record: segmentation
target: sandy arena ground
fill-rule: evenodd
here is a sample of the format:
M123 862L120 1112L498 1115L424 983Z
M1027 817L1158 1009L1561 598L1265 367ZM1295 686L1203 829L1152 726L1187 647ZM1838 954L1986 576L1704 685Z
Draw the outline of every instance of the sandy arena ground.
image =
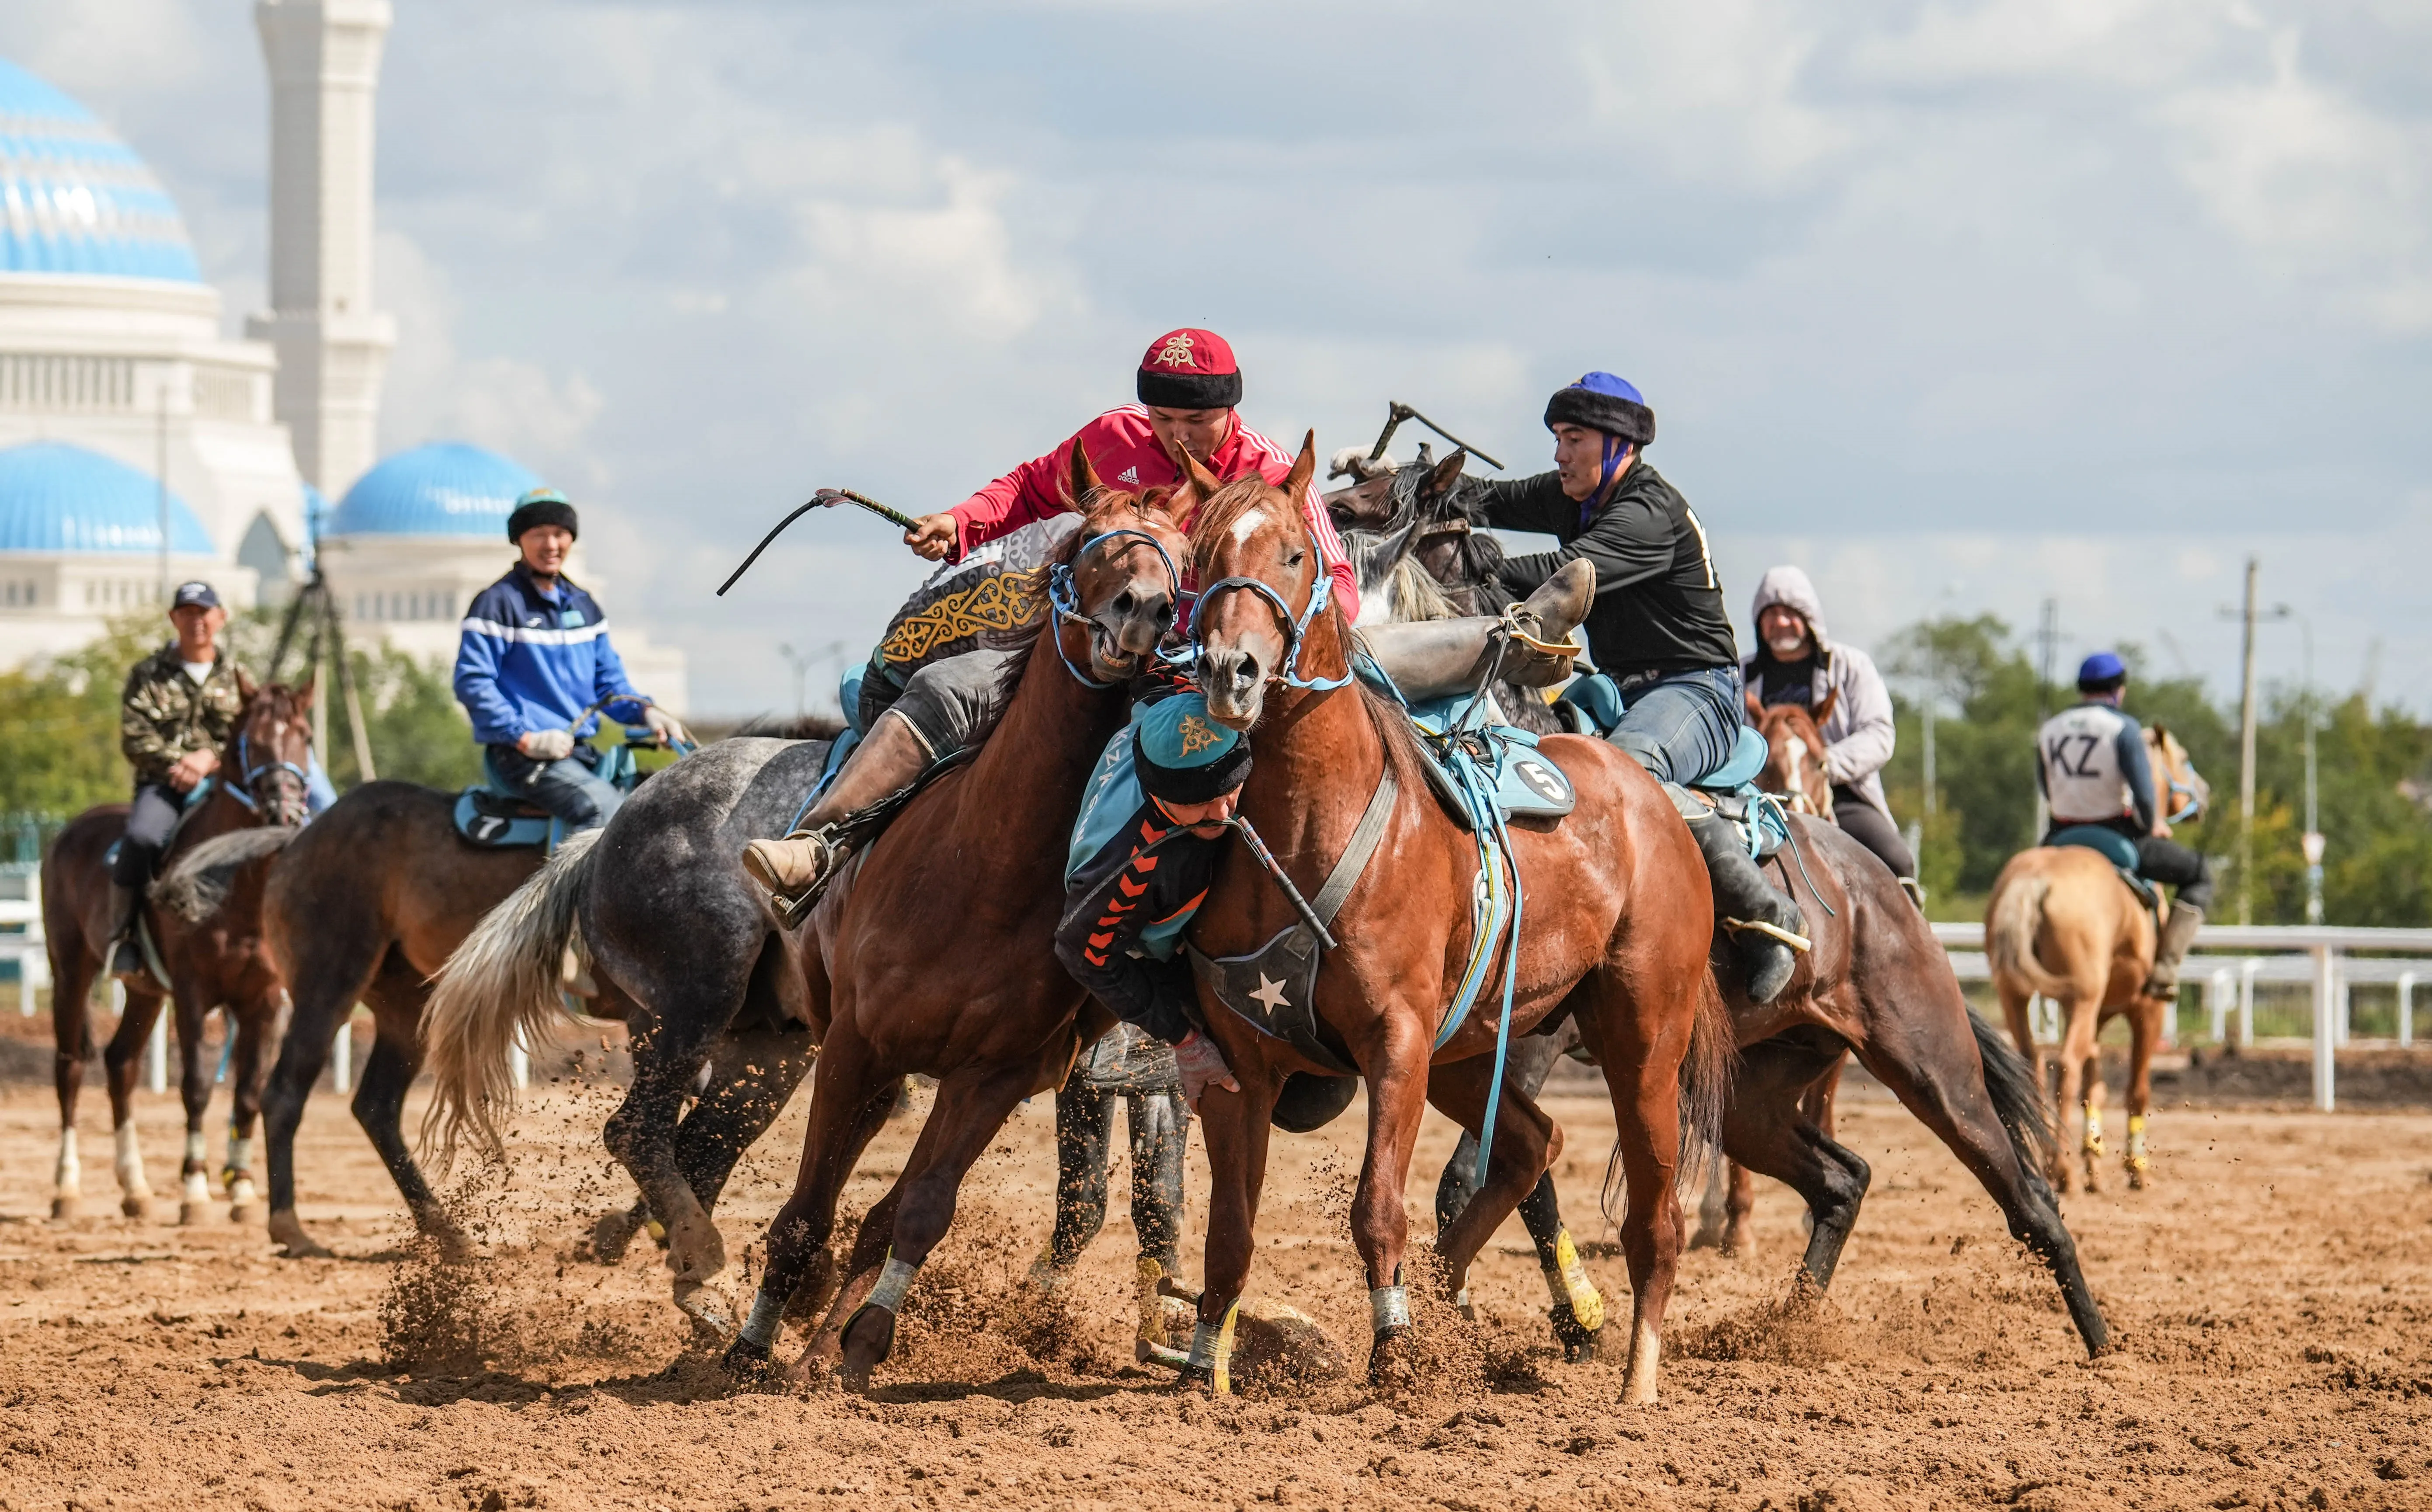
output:
M0 1506L33 1507L647 1508L1253 1506L1874 1508L2432 1507L2432 1116L2183 1110L2157 1120L2157 1187L2071 1198L2068 1212L2119 1347L2096 1364L2082 1359L2047 1278L2015 1253L1988 1199L1896 1106L1845 1098L1842 1136L1874 1164L1874 1187L1827 1312L1796 1319L1776 1314L1800 1238L1799 1207L1783 1188L1762 1184L1753 1260L1691 1254L1674 1305L1661 1407L1621 1408L1616 1367L1562 1365L1543 1324L1544 1292L1515 1221L1481 1263L1482 1327L1461 1332L1444 1306L1422 1308L1443 1373L1414 1398L1380 1401L1354 1380L1281 1387L1219 1404L1185 1399L1129 1364L1126 1187L1076 1286L1080 1322L1058 1330L1023 1321L1011 1289L1050 1224L1052 1108L1035 1099L980 1167L871 1398L730 1390L690 1341L647 1240L613 1269L577 1256L590 1215L626 1196L594 1133L614 1095L602 1086L549 1089L523 1119L514 1175L474 1199L496 1256L463 1277L407 1264L393 1189L338 1097L316 1096L302 1138L302 1212L343 1260L279 1261L259 1230L118 1218L102 1099L84 1108L87 1220L47 1224L55 1113L48 1092L17 1084L0 1101ZM1312 1314L1354 1362L1366 1351L1365 1295L1339 1216L1358 1158L1358 1110L1320 1136L1278 1137L1255 1287ZM748 1160L721 1209L734 1294L799 1147L800 1104ZM1573 1227L1589 1238L1610 1119L1600 1098L1554 1103L1573 1140L1561 1174ZM176 1101L146 1096L141 1116L153 1180L175 1217ZM867 1205L910 1145L912 1122L883 1133L848 1204ZM1410 1204L1420 1236L1450 1129L1430 1117ZM1594 1257L1589 1267L1626 1320L1620 1265ZM1191 1278L1205 1167L1193 1142Z

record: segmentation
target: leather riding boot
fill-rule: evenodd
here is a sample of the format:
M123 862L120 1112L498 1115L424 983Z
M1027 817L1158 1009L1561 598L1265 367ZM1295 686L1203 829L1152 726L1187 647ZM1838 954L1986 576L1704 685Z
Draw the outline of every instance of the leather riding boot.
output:
M1495 633L1502 622L1495 616L1474 616L1446 620L1364 626L1360 633L1373 658L1408 699L1423 701L1474 692L1498 664ZM1594 568L1582 560L1567 565L1535 591L1514 613L1524 632L1549 644L1566 641L1593 599ZM1499 664L1502 677L1528 687L1550 686L1570 675L1572 658L1546 655L1516 641L1502 650Z
M2175 996L2179 979L2179 969L2204 920L2204 911L2182 901L2173 901L2168 919L2158 937L2153 965L2143 989L2145 995L2168 999Z
M1714 892L1718 927L1731 937L1753 1003L1769 1004L1785 989L1797 968L1796 953L1809 948L1803 917L1795 901L1775 889L1748 854L1737 826L1709 811L1702 819L1690 819L1689 826L1706 861Z
M147 970L133 928L144 893L138 889L112 881L110 891L111 927L109 971L113 977L140 977Z
M768 891L789 921L802 917L860 843L847 829L845 822L913 783L934 761L928 747L907 721L890 712L878 719L864 740L850 754L829 789L804 815L801 826L783 840L760 839L748 844L741 859L746 872Z

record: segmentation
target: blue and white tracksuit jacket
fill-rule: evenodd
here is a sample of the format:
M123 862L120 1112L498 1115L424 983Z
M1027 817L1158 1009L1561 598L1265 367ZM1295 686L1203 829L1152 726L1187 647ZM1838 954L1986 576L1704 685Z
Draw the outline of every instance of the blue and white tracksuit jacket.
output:
M513 745L526 732L566 727L591 704L616 694L635 694L610 639L604 613L587 592L561 575L553 592L544 593L521 563L474 599L464 620L453 676L454 693L471 717L476 741L485 745ZM608 708L617 718L639 721L642 707L638 703ZM590 736L599 724L595 714L574 731L578 738Z

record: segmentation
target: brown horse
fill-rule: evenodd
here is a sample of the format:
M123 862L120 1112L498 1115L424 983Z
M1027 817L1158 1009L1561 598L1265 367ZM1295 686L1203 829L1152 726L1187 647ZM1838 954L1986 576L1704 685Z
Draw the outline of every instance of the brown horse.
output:
M1476 1130L1488 1110L1499 1003L1488 994L1441 1045L1436 1042L1469 955L1479 849L1431 798L1415 739L1403 714L1349 678L1352 632L1331 602L1316 549L1298 505L1315 466L1308 442L1281 489L1252 478L1224 485L1193 526L1200 680L1214 717L1251 735L1258 754L1241 807L1306 896L1317 894L1389 774L1399 788L1375 853L1336 915L1315 988L1314 1011L1369 1088L1368 1151L1353 1203L1352 1232L1367 1273L1376 1331L1371 1376L1402 1374L1415 1347L1400 1272L1408 1229L1403 1196L1424 1102ZM1698 1059L1692 1090L1720 1099L1727 1032L1705 976L1713 916L1696 844L1661 788L1629 756L1604 741L1555 736L1543 744L1579 790L1578 809L1561 822L1515 822L1510 838L1526 899L1510 1031L1527 1034L1558 1011L1571 1011L1608 1076L1628 1196L1621 1238L1634 1294L1627 1399L1655 1400L1662 1324L1680 1240L1673 1183L1680 1152L1683 1066ZM1230 1322L1250 1268L1271 1112L1288 1073L1333 1070L1251 1026L1203 983L1202 1008L1241 1091L1202 1099L1212 1182L1195 1374L1222 1391ZM1498 1131L1485 1182L1437 1244L1456 1291L1477 1251L1559 1155L1560 1130L1508 1083L1496 1105ZM1276 882L1240 846L1230 853L1192 926L1193 943L1215 958L1255 953L1298 921Z
M600 972L638 1000L635 1086L607 1134L668 1232L679 1303L706 1322L705 1283L724 1266L724 1246L706 1212L739 1148L691 1150L675 1125L675 1102L706 1064L714 1080L701 1105L742 1103L744 1076L789 1092L816 1046L816 1090L796 1188L775 1222L753 1316L728 1357L738 1371L766 1363L780 1312L823 1302L837 1271L828 1251L840 1188L913 1071L939 1079L937 1102L900 1180L861 1224L839 1300L803 1355L801 1368L842 1353L847 1382L859 1385L890 1349L902 1289L951 1222L961 1178L1022 1098L1061 1083L1079 1050L1109 1024L1056 960L1051 941L1063 898L1062 858L1090 770L1128 713L1124 688L1174 621L1183 539L1156 502L1102 487L1076 448L1072 492L1088 505L1071 561L1073 610L1054 614L1021 664L1001 722L970 761L922 788L798 929L784 929L735 862L746 839L784 829L819 766L744 751L689 761L620 813L589 854L555 864L471 939L445 975L439 1012L450 1027L431 1127L444 1139L459 1126L494 1151L505 1091L496 1068L515 1025L547 1022L549 994L516 984L555 960L576 918ZM684 938L698 923L649 880L651 866L703 902L720 960L704 961ZM748 1020L776 1031L748 1067L713 1045ZM699 992L651 974L660 960L695 961L694 977L734 977L733 985ZM617 882L596 858L633 850L629 836L661 838L655 853L632 855ZM766 1127L766 1114L727 1120L731 1144ZM724 926L730 904L750 910L740 930ZM857 1305L890 1276L870 1309Z
M2103 1022L2125 1016L2131 1031L2127 1146L2121 1158L2130 1186L2141 1190L2150 1177L2146 1127L2151 1109L2151 1061L2173 1002L2146 995L2142 989L2152 970L2158 927L2157 918L2100 853L2080 846L2038 847L2013 856L1998 877L1987 905L1986 943L1993 977L2014 1041L2034 1065L2039 1088L2047 1082L2046 1052L2034 1039L2027 1007L2036 994L2062 1004L2064 1024L2054 1106L2065 1133L2076 1114L2086 1188L2099 1191L2104 1151L2102 1113L2105 1093L2097 1041ZM2142 731L2153 770L2172 793L2202 799L2206 788L2177 739L2159 725ZM2063 1192L2072 1189L2073 1166L2064 1153L2053 1160L2051 1177Z
M166 995L174 999L182 1061L181 1094L187 1115L180 1223L201 1222L211 1202L204 1125L213 1080L202 1059L203 1022L214 1007L226 1007L230 1023L233 1097L224 1178L235 1220L246 1220L256 1199L249 1147L262 1098L264 1040L276 1038L284 999L258 932L262 867L245 868L235 892L197 921L160 905L171 874L209 842L259 825L292 830L305 820L312 688L256 687L240 677L245 705L207 794L183 817L163 858L163 878L141 914L155 969L127 984L125 1011L103 1058L110 1098L122 1212L144 1217L150 1198L130 1107L142 1049ZM77 1216L80 1199L75 1121L77 1097L93 1050L87 997L106 960L111 926L107 854L124 832L127 805L90 808L59 831L42 863L42 901L51 970L61 1139L53 1208L56 1221Z

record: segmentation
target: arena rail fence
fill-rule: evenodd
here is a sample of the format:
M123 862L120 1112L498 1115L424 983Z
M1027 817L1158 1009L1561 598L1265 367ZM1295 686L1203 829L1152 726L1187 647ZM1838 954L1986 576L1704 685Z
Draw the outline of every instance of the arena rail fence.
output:
M2413 994L2418 981L2432 972L2415 958L2432 955L2432 929L2302 926L2207 925L2200 932L2182 975L2183 985L2203 981L2212 1038L2225 1043L2234 1019L2238 1045L2253 1045L2256 982L2309 985L2313 1098L2316 1108L2328 1112L2336 1106L2336 1054L2350 1044L2353 1014L2350 987L2358 983L2392 985L2396 991L2396 1045L2413 1049ZM1981 924L1938 922L1932 926L1962 981L1990 980ZM2058 1039L2058 1005L2037 998L2030 1007L2030 1020L2038 1039ZM2176 1042L2176 1012L2165 1016L2165 1044Z

